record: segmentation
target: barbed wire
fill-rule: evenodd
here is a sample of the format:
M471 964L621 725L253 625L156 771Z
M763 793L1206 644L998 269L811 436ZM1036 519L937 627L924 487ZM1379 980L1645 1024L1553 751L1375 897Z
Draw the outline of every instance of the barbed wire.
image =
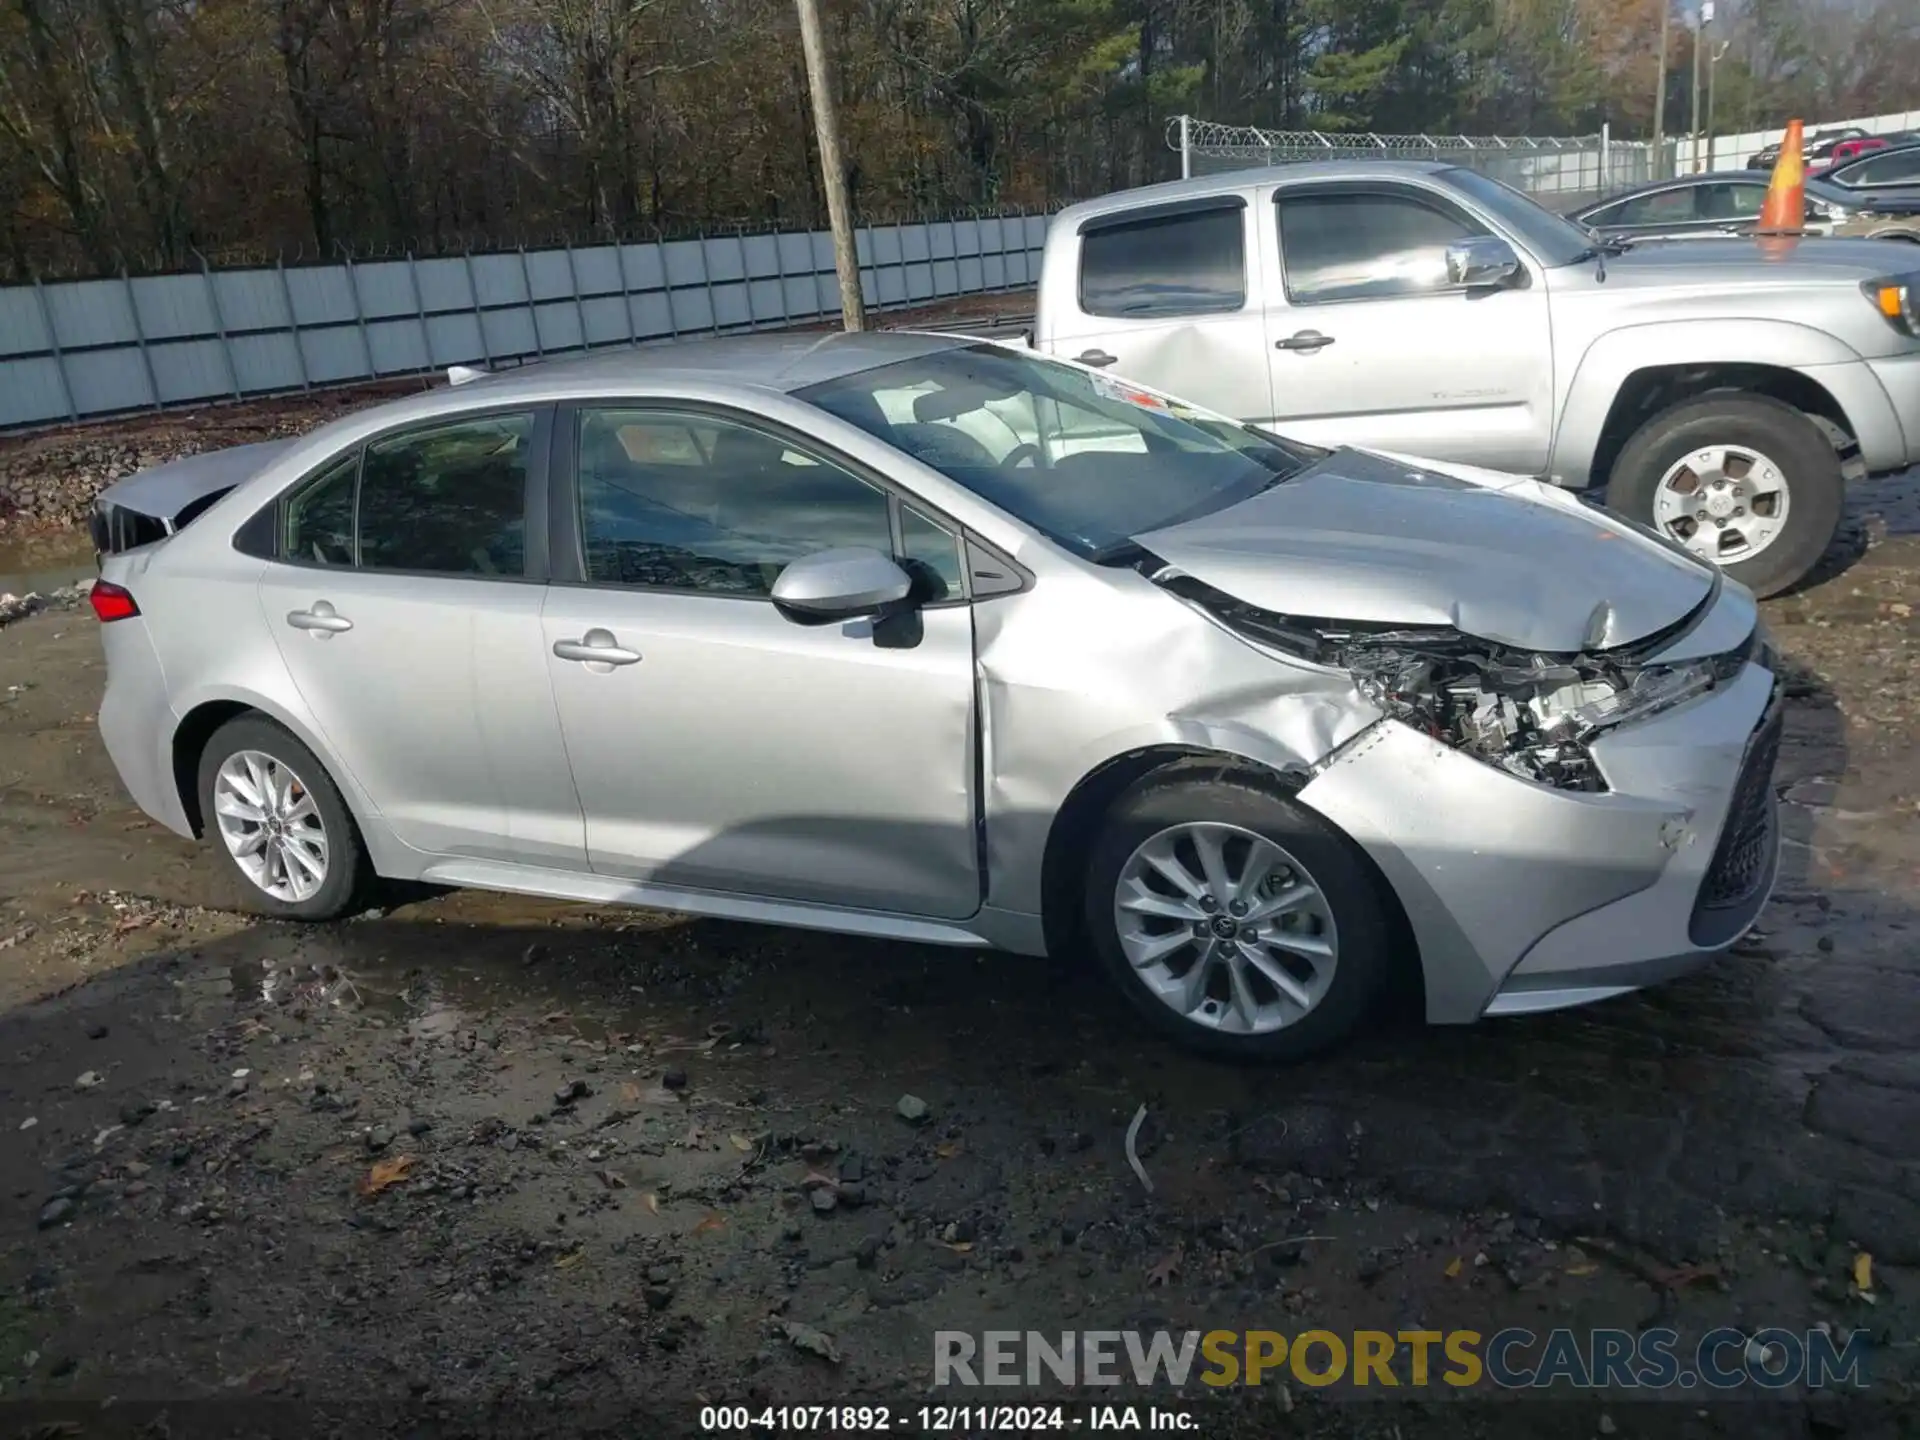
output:
M1170 149L1178 152L1184 143L1189 152L1255 158L1281 151L1324 154L1327 159L1397 152L1549 152L1598 149L1604 141L1616 148L1649 148L1647 142L1609 140L1599 134L1572 136L1506 136L1451 134L1390 134L1371 132L1333 132L1269 130L1177 116L1169 120L1165 136Z

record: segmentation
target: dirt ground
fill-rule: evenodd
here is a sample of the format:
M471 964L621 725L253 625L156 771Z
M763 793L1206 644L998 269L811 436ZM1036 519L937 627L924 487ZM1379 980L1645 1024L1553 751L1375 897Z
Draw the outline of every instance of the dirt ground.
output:
M1780 783L1788 802L1786 871L1759 933L1694 978L1585 1011L1438 1032L1392 1024L1333 1058L1284 1072L1220 1068L1148 1038L1081 966L468 894L416 900L333 927L291 928L238 917L211 856L146 822L121 791L92 725L104 668L86 611L46 612L0 630L0 1407L34 1434L363 1434L697 1433L702 1404L884 1403L918 1434L937 1330L1647 1327L1864 1331L1870 1346L1865 1394L1633 1395L1395 1399L1291 1383L1178 1396L1205 1436L1912 1435L1920 1324L1920 738L1912 724L1920 694L1920 475L1859 492L1848 544L1820 583L1765 608L1794 676ZM1130 1167L1123 1137L1144 1104L1138 1152L1151 1192ZM946 1394L940 1400L1031 1399L1048 1392Z

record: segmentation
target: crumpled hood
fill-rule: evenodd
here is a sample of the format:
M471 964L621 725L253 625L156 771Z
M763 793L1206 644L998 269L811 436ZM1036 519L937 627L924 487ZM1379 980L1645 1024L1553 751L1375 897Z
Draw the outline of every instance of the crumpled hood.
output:
M1289 616L1405 626L1447 626L1490 642L1541 652L1564 653L1630 644L1682 620L1709 596L1717 579L1711 567L1550 486L1521 477L1349 449L1336 452L1283 483L1219 512L1133 537L1144 548L1184 573L1247 604Z

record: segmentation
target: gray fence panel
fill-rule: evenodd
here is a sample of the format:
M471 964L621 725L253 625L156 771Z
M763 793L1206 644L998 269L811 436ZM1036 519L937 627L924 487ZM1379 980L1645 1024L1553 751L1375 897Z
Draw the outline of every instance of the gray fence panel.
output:
M232 388L226 366L226 351L216 338L155 343L149 346L154 379L161 404L177 404L231 396Z
M54 338L43 318L40 298L30 286L0 290L0 357L11 355L30 355L52 351Z
M221 271L0 288L0 428L419 372L460 364L491 365L610 346L830 319L840 310L833 245L827 233L781 232L646 244ZM1032 283L1047 228L1047 217L1017 215L869 227L855 235L862 293L875 308L920 304L942 297Z
M64 387L58 365L51 356L0 361L0 427L64 419L68 414Z
M198 276L165 276L135 279L129 282L141 332L149 342L212 334L218 327L210 308L204 280Z
M66 364L76 409L81 415L139 408L152 404L152 393L144 359L139 349L130 346L68 354Z
M299 388L304 380L297 338L290 332L232 335L229 342L241 389L251 394Z

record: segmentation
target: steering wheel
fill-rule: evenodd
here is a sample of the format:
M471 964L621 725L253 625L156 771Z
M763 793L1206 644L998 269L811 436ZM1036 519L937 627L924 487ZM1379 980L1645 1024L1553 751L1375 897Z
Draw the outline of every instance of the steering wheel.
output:
M1000 463L1000 468L1015 468L1024 460L1029 460L1037 466L1042 462L1042 453L1038 446L1031 442L1022 442L1009 451Z

